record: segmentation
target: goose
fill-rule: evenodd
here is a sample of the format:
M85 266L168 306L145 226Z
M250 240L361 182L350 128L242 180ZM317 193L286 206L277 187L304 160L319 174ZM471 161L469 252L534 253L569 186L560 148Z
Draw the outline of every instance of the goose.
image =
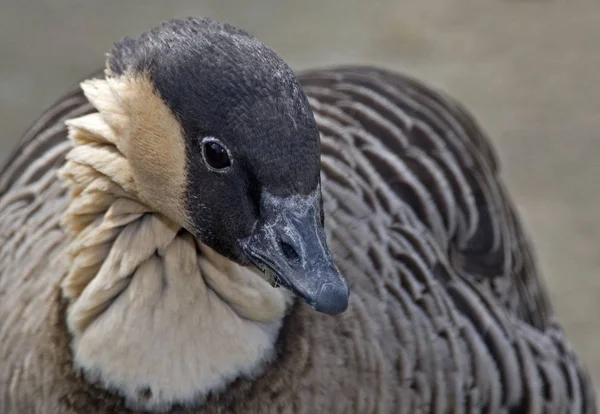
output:
M113 47L103 73L90 77L47 111L29 130L0 172L0 413L7 414L144 413L596 413L595 390L585 367L569 343L556 318L535 261L533 249L500 178L498 158L483 129L459 102L408 76L371 66L339 66L294 73L276 53L243 30L204 17L168 21L136 38L124 38Z

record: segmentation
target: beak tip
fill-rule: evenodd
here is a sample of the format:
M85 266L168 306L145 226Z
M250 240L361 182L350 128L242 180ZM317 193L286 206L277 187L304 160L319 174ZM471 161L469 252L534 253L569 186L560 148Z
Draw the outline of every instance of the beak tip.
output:
M342 285L331 283L326 283L321 288L319 293L316 298L313 307L316 311L332 315L337 315L343 313L347 309L349 301L349 289L346 283Z

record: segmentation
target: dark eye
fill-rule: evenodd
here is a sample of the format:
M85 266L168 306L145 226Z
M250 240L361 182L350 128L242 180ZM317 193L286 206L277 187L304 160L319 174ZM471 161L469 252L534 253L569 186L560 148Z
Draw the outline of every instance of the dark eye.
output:
M202 145L202 149L203 157L207 165L211 168L215 170L222 170L226 169L231 166L231 161L228 150L216 139L211 137L203 138Z

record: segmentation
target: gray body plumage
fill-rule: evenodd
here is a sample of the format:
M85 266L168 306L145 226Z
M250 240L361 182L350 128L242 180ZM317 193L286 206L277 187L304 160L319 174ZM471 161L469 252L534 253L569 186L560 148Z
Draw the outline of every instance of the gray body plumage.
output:
M221 395L210 397L203 407L176 412L430 413L595 413L594 387L558 325L532 257L531 248L498 177L499 166L487 138L472 118L457 103L409 78L370 68L340 68L299 74L321 133L322 186L326 226L330 249L351 287L350 307L337 318L313 312L304 304L297 303L285 321L277 346L277 357L256 380L237 380ZM66 239L58 221L70 201L56 173L70 147L63 121L94 110L79 90L59 102L32 127L0 175L0 413L128 413L119 398L89 385L71 370L59 283L67 271L63 259Z

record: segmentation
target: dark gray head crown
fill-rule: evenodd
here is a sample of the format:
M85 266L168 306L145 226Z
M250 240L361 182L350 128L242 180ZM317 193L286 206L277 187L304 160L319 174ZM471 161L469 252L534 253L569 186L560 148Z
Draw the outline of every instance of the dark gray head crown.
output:
M205 18L192 18L166 22L135 39L125 38L116 45L109 58L108 66L116 76L127 70L147 73L165 102L179 119L188 138L213 135L226 140L231 147L259 146L261 160L247 160L258 167L257 176L270 183L271 191L284 193L290 191L304 193L314 190L304 185L303 180L293 183L285 178L299 174L313 173L313 184L318 174L314 156L320 150L314 139L318 134L315 122L306 98L292 70L275 52L243 30ZM278 159L287 157L287 153L294 153L298 162L287 163L285 171L280 171ZM251 158L253 151L241 151ZM307 154L313 159L302 159L302 154Z

